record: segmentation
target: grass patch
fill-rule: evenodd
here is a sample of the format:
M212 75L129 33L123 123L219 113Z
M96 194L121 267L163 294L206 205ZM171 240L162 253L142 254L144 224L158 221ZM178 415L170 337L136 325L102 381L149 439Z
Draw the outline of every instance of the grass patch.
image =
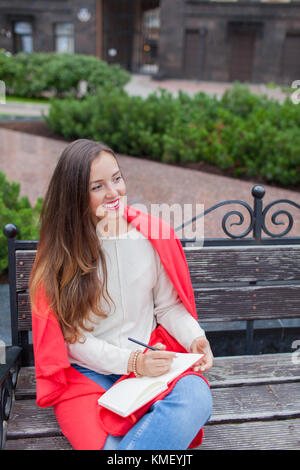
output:
M6 101L7 103L16 102L24 103L41 104L48 104L50 100L47 98L30 98L14 96L13 95L11 96L6 96Z

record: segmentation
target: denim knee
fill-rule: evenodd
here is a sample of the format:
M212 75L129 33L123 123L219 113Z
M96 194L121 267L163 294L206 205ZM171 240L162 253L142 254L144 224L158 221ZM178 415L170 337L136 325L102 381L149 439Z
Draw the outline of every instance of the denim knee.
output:
M181 378L176 384L177 389L181 396L186 398L187 409L190 410L191 414L196 417L197 414L201 415L202 419L205 415L207 422L210 418L212 413L212 395L210 389L205 380L198 376L194 374L190 374Z
M117 449L118 446L123 437L124 436L114 436L110 434L108 434L107 438L102 448L102 450L113 450Z

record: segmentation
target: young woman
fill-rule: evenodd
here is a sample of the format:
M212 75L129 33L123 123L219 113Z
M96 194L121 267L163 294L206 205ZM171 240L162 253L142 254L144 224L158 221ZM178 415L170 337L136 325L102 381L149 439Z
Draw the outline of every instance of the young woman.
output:
M39 245L30 280L30 292L37 387L37 405L53 407L62 431L75 449L186 449L201 444L204 425L211 415L212 401L210 389L201 373L212 367L213 356L205 333L198 323L194 297L187 265L180 241L173 230L164 221L127 205L126 185L114 152L100 143L85 139L79 139L66 146L58 162L48 187L41 214ZM123 418L98 405L97 399L117 381L136 376L160 376L169 370L176 352L204 353L204 357L191 368L172 381L168 389L128 418ZM128 337L157 346L158 351L147 349L128 341ZM157 235L162 228L168 228L171 236L164 240Z

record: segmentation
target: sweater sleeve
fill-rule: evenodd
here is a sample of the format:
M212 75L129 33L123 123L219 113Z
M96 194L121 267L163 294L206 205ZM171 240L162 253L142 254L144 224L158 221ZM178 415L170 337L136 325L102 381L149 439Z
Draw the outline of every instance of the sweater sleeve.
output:
M71 344L66 343L70 362L76 363L82 366L102 374L117 374L121 375L129 373L127 371L129 357L132 351L130 349L120 348L92 335L90 332L84 332L85 340L83 343L81 340Z
M201 336L205 336L205 333L199 324L186 309L182 302L159 257L158 253L156 253L157 274L157 280L153 289L154 309L154 315L156 316L157 322L161 324L186 350L190 352L190 346L195 338Z

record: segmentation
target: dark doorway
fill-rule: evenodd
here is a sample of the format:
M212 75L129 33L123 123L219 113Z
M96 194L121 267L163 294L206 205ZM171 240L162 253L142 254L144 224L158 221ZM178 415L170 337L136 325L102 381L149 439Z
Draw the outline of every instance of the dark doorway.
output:
M130 71L136 72L146 70L149 66L149 71L153 69L157 62L159 31L159 0L110 0L102 3L102 29L103 33L102 44L102 59L111 64L118 64Z
M253 63L255 43L255 33L249 32L246 34L241 34L237 32L232 33L230 38L231 46L230 78L230 81L234 81L237 80L242 82L247 81L251 82L252 80Z
M287 33L285 39L282 56L281 69L281 75L283 79L284 83L290 83L295 80L300 78L300 34Z
M111 64L118 64L129 70L131 69L131 56L134 27L134 2L127 2L119 0L112 0L108 1L103 1L103 47L102 56L105 61Z
M262 36L263 27L263 23L239 22L230 22L228 26L228 33L230 49L231 53L229 69L229 80L233 81L237 80L243 82L247 81L252 83L253 77L253 67L257 37Z
M205 48L205 37L200 30L185 30L184 56L184 77L191 79L196 79L200 80L203 75L204 60Z

